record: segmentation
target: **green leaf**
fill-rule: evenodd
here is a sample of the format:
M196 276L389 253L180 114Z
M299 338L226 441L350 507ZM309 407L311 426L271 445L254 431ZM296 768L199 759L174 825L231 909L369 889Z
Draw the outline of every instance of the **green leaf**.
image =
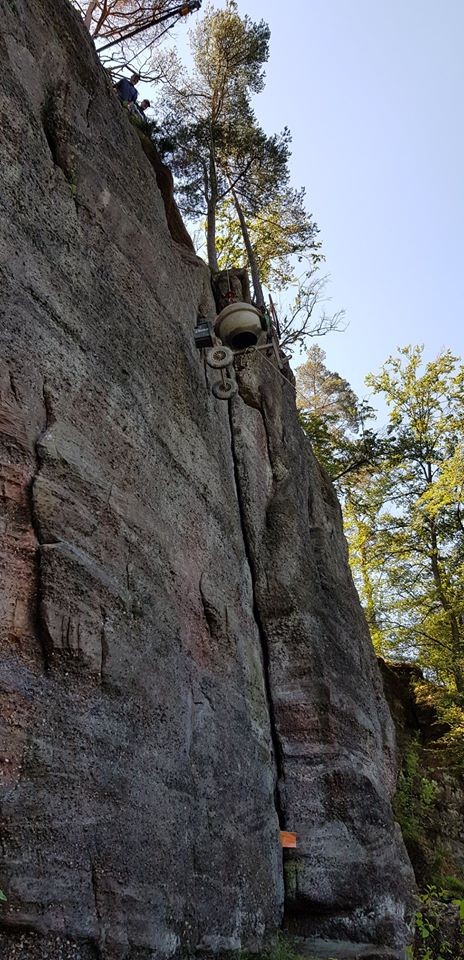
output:
M455 899L451 902L455 905L459 907L459 916L461 921L464 920L464 899Z

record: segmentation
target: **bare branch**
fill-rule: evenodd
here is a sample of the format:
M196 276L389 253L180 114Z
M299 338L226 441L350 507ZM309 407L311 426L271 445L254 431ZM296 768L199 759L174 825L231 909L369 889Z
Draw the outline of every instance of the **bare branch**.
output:
M344 321L345 311L340 310L332 314L327 313L324 309L319 315L316 310L328 299L323 296L327 283L327 277L317 277L315 267L310 267L299 280L296 296L288 311L280 321L280 345L283 350L293 350L306 344L308 338L321 337L332 331L344 331L347 325Z

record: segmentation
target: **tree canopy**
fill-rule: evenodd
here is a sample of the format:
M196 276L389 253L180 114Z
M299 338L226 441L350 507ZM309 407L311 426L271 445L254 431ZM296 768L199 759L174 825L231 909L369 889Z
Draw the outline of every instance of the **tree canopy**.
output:
M333 480L347 477L349 473L356 472L377 457L379 441L376 435L367 425L373 416L372 408L359 400L347 380L325 366L326 353L316 344L308 350L305 362L297 368L298 405L300 420L304 430L310 438L317 456Z
M340 472L339 481L352 567L376 647L385 656L414 660L462 708L464 702L464 365L448 349L426 363L421 346L406 346L387 360L380 372L365 378L373 393L383 398L389 410L389 422L384 430L371 434L366 458L352 456L362 451L365 437L352 438L359 416L359 404L345 380L325 370L323 353L313 347L309 361L299 372L299 387L308 399L309 419L302 424L314 438L315 448L333 474L351 446L353 469Z

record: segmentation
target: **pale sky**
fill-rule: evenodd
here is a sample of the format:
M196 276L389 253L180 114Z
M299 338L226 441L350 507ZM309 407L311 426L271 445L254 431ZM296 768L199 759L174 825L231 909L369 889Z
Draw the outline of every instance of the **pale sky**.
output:
M289 125L293 136L291 168L294 186L306 185L309 207L319 224L334 311L344 307L350 325L345 333L333 334L319 341L327 355L327 365L348 379L358 394L365 395L364 375L377 369L399 344L424 343L428 358L447 346L460 356L464 353L463 315L464 261L462 236L464 219L464 135L462 113L464 86L464 0L238 0L240 13L270 23L271 39L266 88L255 100L256 115L269 134ZM177 28L175 36L181 56L185 50L185 29Z
M288 124L293 134L292 174L295 186L306 185L310 209L317 219L331 281L333 309L345 308L350 326L344 334L333 334L319 341L327 353L327 365L349 379L357 392L364 393L363 376L376 370L397 345L424 342L428 357L448 346L459 355L464 354L463 311L464 279L463 229L464 221L464 134L462 117L464 85L464 0L294 0L262 2L258 0L239 0L240 12L270 23L271 48L266 87L256 100L256 112L269 133Z

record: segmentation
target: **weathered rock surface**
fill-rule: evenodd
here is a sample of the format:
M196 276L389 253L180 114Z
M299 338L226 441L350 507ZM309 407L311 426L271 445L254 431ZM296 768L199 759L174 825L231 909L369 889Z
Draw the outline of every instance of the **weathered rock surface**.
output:
M204 366L193 345L192 329L208 276L202 262L172 242L155 178L134 132L95 58L90 41L67 2L2 4L4 81L1 274L2 592L2 687L6 736L2 741L4 866L0 875L9 900L3 911L2 957L15 957L16 930L26 928L55 935L46 949L29 943L27 956L68 956L56 935L94 945L99 957L170 957L189 945L222 948L255 942L280 923L283 884L274 791L274 771L258 629L253 617L251 583L236 500L227 410L206 391Z
M405 663L388 664L380 660L385 691L395 723L400 761L403 769L395 802L400 816L405 820L405 841L420 888L424 889L430 884L440 887L461 898L464 893L464 780L461 757L455 754L457 744L448 743L446 737L449 727L439 718L436 705L437 689L426 681L418 668Z
M279 772L279 806L282 827L298 833L298 850L290 851L286 864L286 919L290 931L402 946L405 936L405 900L413 885L411 869L389 804L396 777L394 732L370 638L348 568L340 511L333 489L303 438L294 414L294 389L258 355L239 363L240 394L245 403L232 403L233 443L244 530L255 587L255 597L263 640ZM260 452L258 458L249 457L252 450Z
M288 919L308 932L396 944L404 942L411 875L402 845L395 831L389 801L395 776L392 728L368 636L350 577L336 499L299 432L291 390L264 358L255 357L240 373L241 394L230 408L211 397L205 363L192 344L196 311L215 316L206 268L187 247L173 242L154 173L96 58L91 42L67 0L1 0L3 72L0 273L2 288L0 343L1 534L2 858L0 885L7 894L0 933L0 955L7 960L155 960L254 947L280 924L284 886L278 824L299 832L298 857L288 862Z

